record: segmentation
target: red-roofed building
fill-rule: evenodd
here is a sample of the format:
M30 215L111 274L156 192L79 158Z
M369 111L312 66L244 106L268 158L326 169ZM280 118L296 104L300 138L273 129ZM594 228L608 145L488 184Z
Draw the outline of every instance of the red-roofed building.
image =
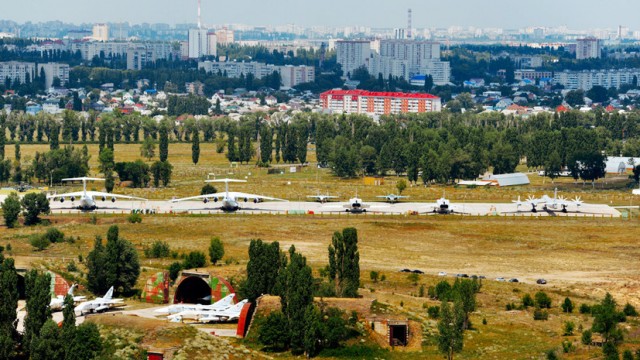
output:
M356 114L382 115L406 113L413 113L440 112L442 107L440 98L431 94L417 93L385 92L372 92L361 90L331 90L321 94L320 98L323 108L331 111L335 113Z

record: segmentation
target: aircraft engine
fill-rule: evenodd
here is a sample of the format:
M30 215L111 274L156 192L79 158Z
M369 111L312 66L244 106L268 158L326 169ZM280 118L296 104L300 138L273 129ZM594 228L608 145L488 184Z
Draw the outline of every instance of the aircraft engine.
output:
M207 204L209 201L209 199L208 198L204 198L203 201L203 203Z
M75 197L71 197L70 199L73 203L75 201Z
M63 203L64 201L64 197L61 197L59 201L61 202L59 203Z
M116 198L114 197L112 197L111 200L112 203L115 203L116 202Z
M248 202L248 198L244 198L244 201L245 203Z
M259 199L254 199L253 202L257 204L258 203L260 202Z
M106 197L104 195L101 199L103 202L106 201Z
M218 202L219 201L218 197L214 197L214 202Z

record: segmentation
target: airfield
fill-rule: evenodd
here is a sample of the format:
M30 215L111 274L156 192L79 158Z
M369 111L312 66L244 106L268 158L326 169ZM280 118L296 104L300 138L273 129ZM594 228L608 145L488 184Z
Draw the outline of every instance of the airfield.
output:
M407 215L416 216L429 216L440 215L433 212L435 203L415 202L401 202L393 204L381 202L363 202L371 207L363 214L351 214L346 211L347 202L329 202L325 203L311 202L273 202L248 203L240 202L241 209L236 214L256 215L261 214L296 215L317 215L321 216L332 215L359 216ZM622 216L620 212L611 206L602 204L583 204L578 211L575 207L569 208L567 213L556 210L545 211L541 209L534 213L524 206L517 208L513 203L451 203L454 207L454 216L542 216L614 218ZM213 202L205 204L200 201L193 201L178 203L172 203L168 201L118 201L114 203L107 201L103 208L98 201L98 208L94 213L107 214L128 214L135 210L150 211L157 214L193 214L197 215L220 214L225 214L216 209L217 204ZM52 201L51 208L53 214L67 214L80 212L69 202L61 203Z

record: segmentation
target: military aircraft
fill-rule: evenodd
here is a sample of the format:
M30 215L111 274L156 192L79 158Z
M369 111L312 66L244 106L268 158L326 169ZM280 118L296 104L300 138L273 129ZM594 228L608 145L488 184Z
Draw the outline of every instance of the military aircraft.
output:
M59 295L57 297L52 299L49 305L50 309L53 311L61 311L64 307L64 302L65 296ZM86 300L86 296L75 296L73 295L74 291L77 286L77 284L73 284L68 291L67 294L73 297L73 300L74 304L81 302Z
M187 311L202 311L223 310L233 305L233 301L235 297L235 294L231 294L211 305L189 304L176 304L154 310L154 313L161 315L171 315L181 313Z
M207 310L187 310L167 317L170 322L181 322L185 320L194 320L198 322L205 323L229 321L237 320L238 319L245 304L247 304L248 300L244 300L236 304L229 306L223 309Z
M431 209L426 213L429 214L449 215L454 214L465 214L464 212L459 210L457 206L451 204L450 200L445 198L444 194L440 199L436 200L435 204L428 205Z
M316 195L310 195L306 197L309 198L313 199L318 202L323 204L331 200L332 199L336 199L339 197L337 196L323 195L318 192L318 194Z
M229 192L229 183L245 183L245 180L227 179L221 179L217 180L207 180L206 183L225 183L225 192L221 193L209 194L171 200L173 203L194 200L201 200L206 204L212 201L216 203L220 202L220 206L213 209L220 210L224 212L235 212L239 210L252 210L261 211L264 209L254 209L245 207L239 205L243 201L246 203L250 201L257 203L267 200L276 201L287 201L280 199L252 194L237 192Z
M568 213L567 207L572 206L576 206L577 210L575 211L579 211L580 207L583 203L580 197L577 197L573 200L568 200L562 196L558 197L556 188L554 192L554 197L552 198L545 194L542 197L538 199L530 195L525 201L521 201L520 196L517 200L511 201L516 204L516 206L519 212L522 205L531 207L531 212L536 213L539 211L538 206L542 205L542 210L548 212L560 211L564 213Z
M377 198L381 198L386 200L385 201L391 204L393 204L397 203L402 199L410 198L408 196L404 196L392 194L387 195L377 196Z
M77 198L80 203L76 208L82 211L92 211L98 209L97 202L100 199L103 203L109 199L113 204L118 198L123 199L145 201L147 201L147 199L122 195L93 191L87 191L87 181L105 181L105 179L84 177L80 177L78 178L71 178L61 179L65 182L74 181L82 181L83 185L83 190L84 191L50 195L46 197L54 202L59 201L60 203L64 203L65 199L69 199L73 204Z
M80 312L81 316L82 315L87 312L100 312L108 310L115 307L123 306L123 299L113 299L113 294L114 290L113 285L104 296L88 301L83 302L76 306L74 310L76 312Z

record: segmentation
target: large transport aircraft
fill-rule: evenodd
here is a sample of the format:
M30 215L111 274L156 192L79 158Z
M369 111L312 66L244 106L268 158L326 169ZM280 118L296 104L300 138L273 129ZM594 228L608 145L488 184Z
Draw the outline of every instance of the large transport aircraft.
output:
M56 202L64 203L66 199L69 199L76 209L83 211L92 211L98 209L97 200L104 202L108 200L115 204L116 199L123 199L132 200L147 201L147 199L103 192L91 191L87 191L87 181L105 181L105 179L99 178L80 177L78 178L71 178L61 179L65 182L82 181L83 187L83 191L66 193L60 194L48 195L47 199ZM75 205L75 200L79 200L79 204Z
M239 210L268 211L269 210L250 208L240 205L242 202L247 203L250 201L257 203L267 200L274 201L287 201L280 199L252 194L237 192L229 192L229 183L245 183L245 180L227 179L220 179L218 180L206 180L207 183L225 183L225 192L212 194L208 194L172 200L173 203L186 201L197 200L203 201L206 204L210 202L220 203L220 206L212 209L227 212L235 212Z
M570 212L566 209L570 206L576 206L576 212L578 212L583 203L579 197L577 197L573 200L568 200L562 196L558 197L557 187L554 192L554 197L552 198L545 194L540 198L538 199L530 195L525 201L521 201L519 196L517 200L512 201L517 206L517 212L519 212L521 206L528 206L531 208L530 212L536 213L540 210L538 206L542 206L542 210L548 212L560 211L564 213Z

